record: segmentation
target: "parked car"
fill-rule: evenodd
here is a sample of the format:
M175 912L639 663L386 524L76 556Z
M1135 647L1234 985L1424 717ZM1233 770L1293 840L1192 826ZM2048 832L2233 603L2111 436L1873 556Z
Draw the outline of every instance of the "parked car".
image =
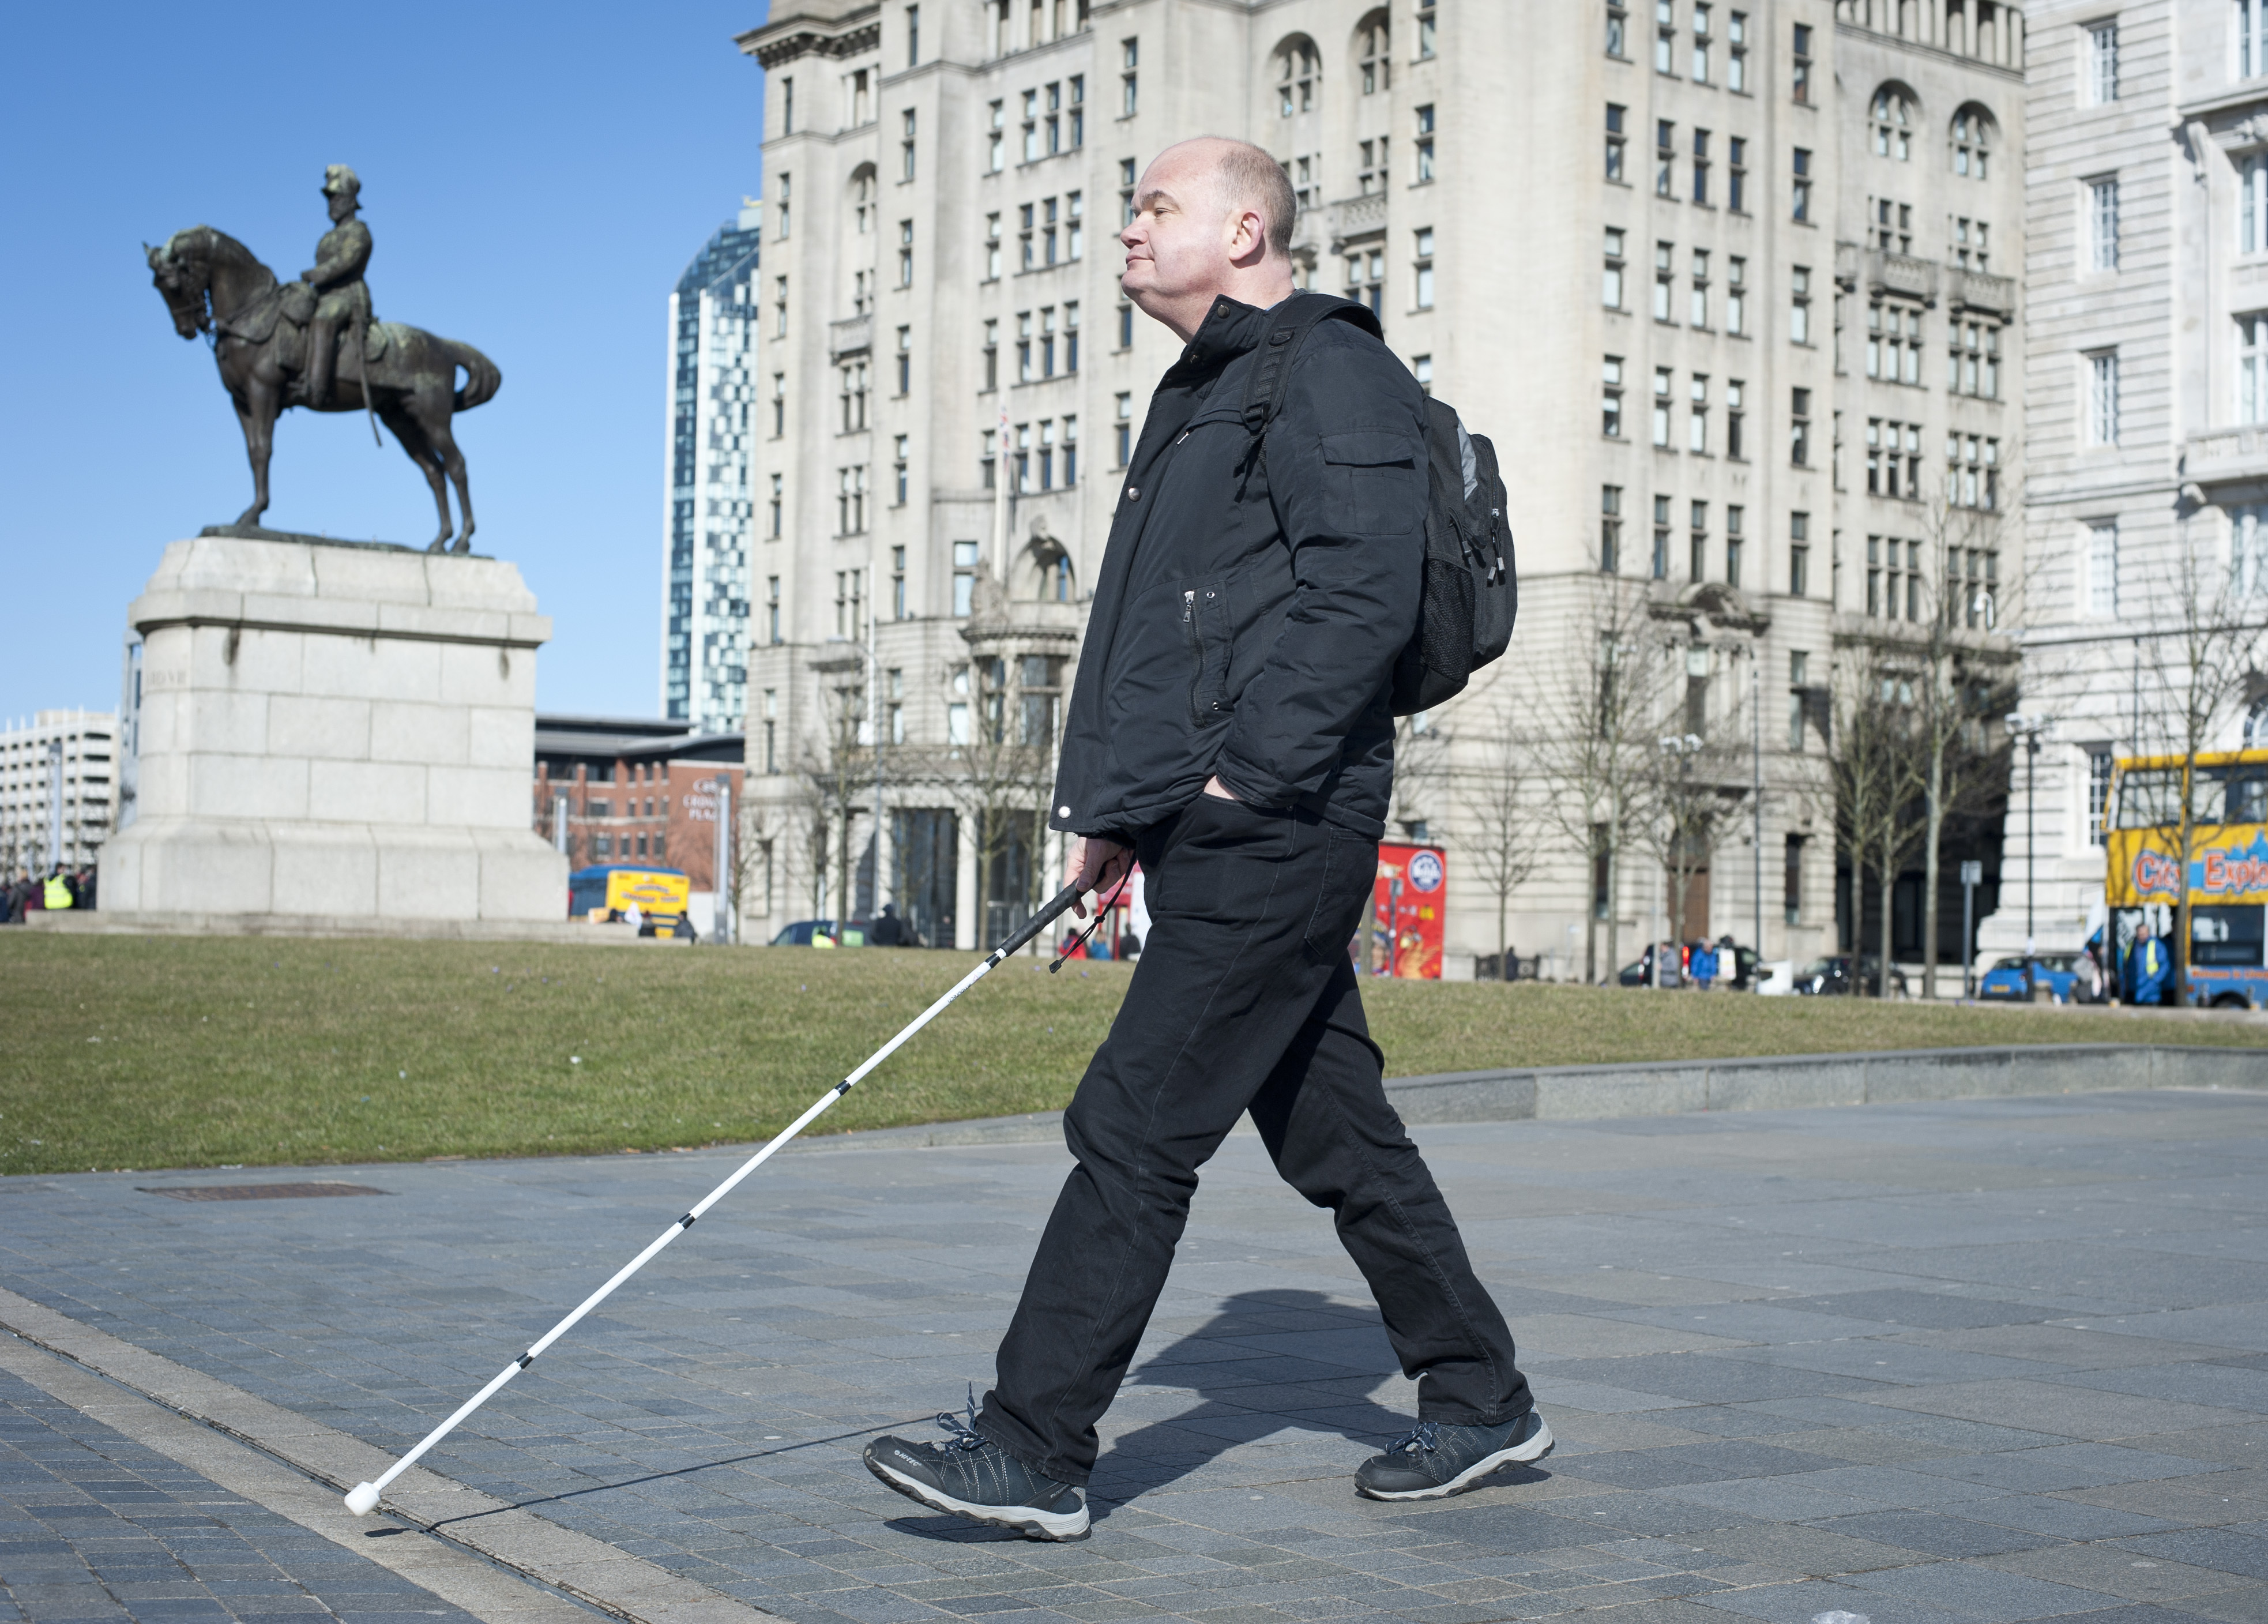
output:
M847 921L838 934L835 920L808 919L790 924L776 935L770 945L810 947L822 944L830 947L858 947L865 945L868 920Z
M1715 985L1742 991L1750 989L1759 962L1759 955L1750 947L1736 945L1728 951L1719 947L1719 969ZM1652 958L1654 949L1650 943L1638 960L1621 969L1616 978L1623 986L1641 987L1653 985ZM1692 949L1704 944L1697 941L1685 943L1674 965L1665 965L1664 985L1681 986Z
M1794 978L1795 964L1792 959L1759 963L1755 968L1755 984L1752 990L1760 995L1768 996L1789 995L1795 992Z
M2033 954L2034 973L2039 983L2048 986L2056 1002L2088 1001L2093 986L2085 956L2075 951ZM2009 955L1998 959L1980 979L1977 996L1984 1000L2028 1001L2033 994L2027 980L2024 955Z
M1854 977L1852 955L1840 955L1815 959L1795 974L1793 992L1805 995L1850 995L1858 993L1861 978L1867 996L1881 996L1882 990L1879 960L1873 956L1859 956ZM1902 972L1894 966L1890 970L1889 996L1903 999L1908 995L1907 983Z

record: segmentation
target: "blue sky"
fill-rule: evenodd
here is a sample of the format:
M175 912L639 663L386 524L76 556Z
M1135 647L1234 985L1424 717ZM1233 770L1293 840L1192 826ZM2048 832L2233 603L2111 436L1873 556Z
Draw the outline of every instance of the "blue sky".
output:
M456 421L470 468L481 550L516 561L556 625L540 663L540 705L551 711L657 715L667 293L688 260L760 181L761 73L732 36L762 22L769 0L681 0L635 7L451 5L405 0L385 6L27 6L11 12L0 86L0 306L11 314L0 399L0 552L8 610L0 642L0 717L58 705L115 706L124 613L169 542L234 518L252 499L241 437L204 343L176 338L140 247L200 222L227 231L287 279L306 267L327 222L319 189L327 163L355 166L376 247L368 277L379 314L472 343L497 363L504 380L497 399ZM291 411L278 427L269 525L423 544L436 524L423 479L392 440L375 448L362 417Z

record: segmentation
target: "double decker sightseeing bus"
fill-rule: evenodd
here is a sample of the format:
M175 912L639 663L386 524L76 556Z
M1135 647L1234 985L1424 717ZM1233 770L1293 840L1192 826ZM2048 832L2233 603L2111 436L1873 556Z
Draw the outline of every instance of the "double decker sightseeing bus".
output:
M2191 781L2191 852L2185 879L2191 923L2188 989L2180 1001L2198 1006L2268 1008L2268 749L2198 755ZM2106 900L2110 920L2109 971L2122 969L2143 922L2161 939L2170 941L2181 894L2180 817L2183 762L2180 756L2123 758L2115 766L2104 811L2107 842Z

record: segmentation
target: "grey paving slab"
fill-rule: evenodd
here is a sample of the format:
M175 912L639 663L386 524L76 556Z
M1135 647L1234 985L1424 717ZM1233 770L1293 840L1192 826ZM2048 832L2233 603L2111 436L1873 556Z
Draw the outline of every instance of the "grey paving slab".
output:
M349 1553L74 1409L10 1373L0 1370L0 1605L23 1619L245 1621L296 1616L374 1623L389 1619L478 1624L475 1616L365 1558Z
M2257 1617L2268 1487L2260 1398L2268 1336L2268 1102L2255 1096L2158 1093L1418 1129L1482 1270L1535 1355L1530 1376L1564 1448L1552 1460L1433 1509L1375 1506L1348 1492L1351 1467L1407 1423L1415 1396L1325 1218L1280 1187L1254 1138L1234 1136L1208 1169L1177 1266L1105 1431L1090 1542L1041 1546L923 1514L868 1478L857 1453L880 1430L915 1430L982 1387L1066 1161L1057 1145L821 1142L783 1155L428 1458L438 1473L555 1524L799 1624L913 1624L918 1620L1421 1620L1467 1624L1609 1610L1617 1624L1809 1619L1836 1606L1904 1624L2079 1614L2117 1624ZM325 1170L391 1192L359 1202L173 1203L109 1175L41 1179L6 1190L0 1287L386 1450L403 1449L723 1174L735 1157L705 1154ZM157 1528L156 1493L118 1474L74 1482L35 1530L0 1515L0 1569L39 1590L34 1618L123 1616L67 1569L94 1546L151 1617L288 1616L301 1605L204 1531ZM187 1591L157 1551L165 1539L203 1561L206 1592ZM328 1574L339 1565L315 1540L282 1554ZM366 1613L417 1611L378 1588ZM23 1468L0 1456L0 1504Z

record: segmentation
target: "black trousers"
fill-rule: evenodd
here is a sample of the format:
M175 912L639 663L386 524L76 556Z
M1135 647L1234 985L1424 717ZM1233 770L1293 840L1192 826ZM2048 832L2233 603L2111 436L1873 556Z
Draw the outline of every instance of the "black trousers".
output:
M1332 1210L1341 1241L1366 1279L1404 1374L1418 1379L1421 1416L1454 1423L1495 1424L1527 1414L1534 1403L1505 1322L1472 1269L1446 1201L1381 1089L1382 1055L1368 1036L1347 945L1370 904L1377 862L1375 843L1317 818L1204 796L1138 842L1152 926L1122 1008L1065 1113L1065 1138L1076 1160L1041 1241L976 1425L983 1435L1057 1480L1086 1484L1098 1453L1096 1422L1114 1398L1162 1289L1203 1165L1248 1108L1281 1176L1311 1202Z

